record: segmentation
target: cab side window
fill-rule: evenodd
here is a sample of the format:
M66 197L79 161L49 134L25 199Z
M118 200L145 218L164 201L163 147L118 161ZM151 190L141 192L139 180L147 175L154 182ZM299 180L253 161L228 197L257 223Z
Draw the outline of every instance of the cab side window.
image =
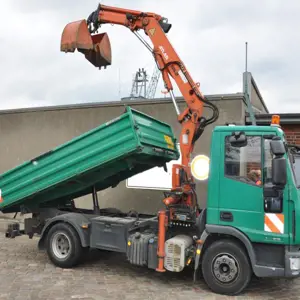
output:
M225 176L237 180L247 183L257 185L261 185L261 175L262 163L261 146L262 140L260 136L247 136L247 145L243 147L235 147L230 144L229 139L230 136L226 136L225 141Z

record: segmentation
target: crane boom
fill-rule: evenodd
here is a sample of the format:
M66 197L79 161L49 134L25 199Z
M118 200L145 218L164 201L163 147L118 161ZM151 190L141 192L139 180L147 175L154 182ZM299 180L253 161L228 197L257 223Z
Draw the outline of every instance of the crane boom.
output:
M161 72L165 87L170 94L174 104L178 120L182 127L180 138L180 146L182 158L181 165L174 165L172 172L172 193L163 201L168 206L178 204L183 204L197 212L197 201L194 188L194 181L190 167L191 154L194 148L194 145L201 135L205 127L218 119L218 111L217 107L206 99L200 90L200 84L195 82L182 61L179 57L166 35L172 27L165 18L157 14L107 6L99 4L98 9L91 13L87 19L67 24L63 32L61 42L61 51L68 52L74 52L76 47L95 66L100 68L111 64L111 57L110 44L106 34L97 34L98 29L104 24L116 24L124 26L128 28L136 35L152 54L154 58L158 68ZM186 103L187 107L181 112L177 104L174 96L172 83L170 78L174 79ZM209 119L204 118L203 113L204 104L214 111L212 115ZM142 30L150 39L152 43L152 47L139 35L138 30Z

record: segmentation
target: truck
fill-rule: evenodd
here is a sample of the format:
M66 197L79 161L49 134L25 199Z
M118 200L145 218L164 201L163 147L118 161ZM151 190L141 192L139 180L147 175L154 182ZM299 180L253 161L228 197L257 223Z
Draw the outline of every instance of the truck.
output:
M106 250L125 254L130 264L146 267L157 272L181 272L188 267L192 269L192 280L197 281L201 274L208 287L215 293L230 295L240 294L246 289L252 277L264 278L269 277L296 278L300 275L299 184L293 158L294 153L288 145L284 131L280 128L280 117L274 114L270 126L219 125L212 129L206 207L199 207L195 186L192 155L194 145L207 125L218 119L218 108L208 101L200 91L200 84L195 83L166 36L171 27L168 20L156 14L100 5L86 19L70 23L64 28L61 40L61 51L73 53L76 49L97 68L105 67L111 64L110 42L106 33L97 33L100 26L107 23L125 26L138 36L151 53L162 73L166 88L170 93L182 129L179 140L182 162L172 166L172 189L164 194L163 202L164 208L154 214L141 214L136 211L123 212L113 208L102 208L97 198L97 191L110 186L141 171L130 173L132 163L139 152L126 156L127 149L117 144L121 160L111 156L110 164L103 164L100 171L90 175L91 168L84 172L76 165L67 177L62 176L61 172L48 174L47 169L53 170L50 162L43 167L37 158L30 164L14 169L3 174L0 181L3 201L0 205L1 211L14 212L29 207L26 212L32 213L32 217L25 219L25 227L22 232L17 224L10 225L5 236L10 237L26 234L30 237L39 234L38 248L46 251L54 265L64 268L70 268L79 264L89 249ZM168 126L152 119L152 121L131 125L132 130L142 130L134 136L141 153L145 147L151 152L144 161L153 161L144 170L177 159L176 140ZM72 198L88 191L92 193L94 206L92 210L77 210ZM67 164L77 158L76 154L68 156L68 151L53 151L41 159L56 160L57 166L62 165L61 155ZM176 82L186 101L187 107L182 113L176 103L170 77ZM39 184L39 172L30 178L24 177L24 170L31 174L35 161L40 165L47 179L43 190ZM146 123L148 131L153 126L157 128L156 144L152 145L152 133L142 145L138 140L145 136L144 127ZM138 34L137 30L143 30L153 43L153 48ZM202 115L203 105L210 107L213 113L208 119ZM261 178L254 180L248 176L252 170L260 170ZM10 183L9 192L5 191L5 180ZM123 175L118 177L121 164L123 168ZM114 135L120 131L116 122ZM94 145L94 151L103 145ZM15 183L14 178L20 179ZM101 161L101 152L98 157Z

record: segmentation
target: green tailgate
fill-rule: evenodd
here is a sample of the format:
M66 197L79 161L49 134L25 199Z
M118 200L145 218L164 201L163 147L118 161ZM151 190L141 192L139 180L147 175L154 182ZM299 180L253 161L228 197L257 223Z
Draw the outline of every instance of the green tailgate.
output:
M162 166L167 162L178 159L179 155L176 145L176 141L172 129L169 125L128 107L124 114L42 155L0 175L0 187L3 201L0 205L0 209L4 212L15 212L20 211L20 206L31 210L46 202L57 203L83 196L91 192L94 185L98 191L116 185L121 181L156 166Z

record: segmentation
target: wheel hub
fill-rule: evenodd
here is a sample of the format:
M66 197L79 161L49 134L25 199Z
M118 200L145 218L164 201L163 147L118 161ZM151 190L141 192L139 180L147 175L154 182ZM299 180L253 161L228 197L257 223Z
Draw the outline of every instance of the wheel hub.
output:
M61 232L55 234L52 240L52 249L56 257L60 259L64 259L69 255L71 248L71 243L69 238L65 233Z
M228 254L219 254L214 258L213 263L213 273L217 280L223 283L229 283L235 280L238 274L239 269L238 268L238 264L234 257Z

